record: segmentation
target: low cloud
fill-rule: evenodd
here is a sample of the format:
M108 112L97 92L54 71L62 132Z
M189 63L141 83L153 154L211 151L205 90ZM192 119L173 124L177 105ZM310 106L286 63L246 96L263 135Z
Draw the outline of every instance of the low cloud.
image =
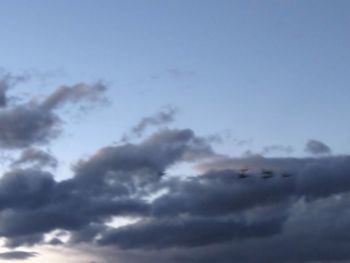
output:
M20 251L9 251L11 252L6 252L0 253L0 259L9 260L25 260L34 257L38 256L38 253L34 252Z
M213 151L203 138L197 137L192 130L164 130L150 136L138 144L127 144L120 146L112 146L103 148L86 160L82 160L74 166L75 177L60 182L56 181L50 172L45 172L37 168L15 169L4 174L0 181L0 236L8 238L6 244L12 247L22 245L31 245L43 242L43 235L53 230L58 229L70 231L74 236L71 241L93 241L96 235L100 235L107 229L105 224L112 216L150 217L151 205L143 199L153 189L157 189L163 176L163 171L178 162L189 161L213 154Z
M271 220L264 222L245 222L244 220L208 218L175 218L172 220L166 219L140 223L110 231L98 241L102 245L115 244L124 249L139 248L146 249L183 248L189 248L207 245L252 237L260 237L273 235L279 232L282 224L283 220Z
M201 262L208 262L216 258L223 262L284 262L283 260L306 262L314 260L335 260L339 258L349 258L345 248L341 249L343 242L348 242L350 238L346 233L349 217L347 209L350 186L350 156L329 156L317 158L272 158L257 156L234 158L221 156L214 152L209 142L189 129L165 129L152 134L138 143L104 147L91 156L76 163L73 177L62 181L56 181L51 173L36 169L14 169L3 176L0 180L0 235L5 238L7 247L26 246L45 243L44 235L58 229L69 233L69 240L64 242L57 236L47 243L53 245L86 243L96 247L117 248L119 258L132 254L133 262L151 262L158 258L171 262ZM189 162L200 161L198 176L187 178L166 176L163 172L178 163ZM138 219L129 225L114 227L108 223L116 216ZM341 253L342 257L320 251L316 252L312 236L316 237L320 248L324 249L329 244ZM273 177L265 181L262 177L262 169L270 169ZM264 253L257 252L259 260L251 255L251 249L259 250L259 243L264 249ZM247 178L239 180L242 166L248 168ZM295 255L301 241L305 250ZM164 191L159 195L151 199L147 197L158 191ZM278 253L274 252L279 243L284 245ZM299 240L304 234L311 238ZM284 178L282 173L288 173L290 177ZM336 226L329 223L336 220ZM312 217L307 216L312 211Z
M272 157L256 154L235 158L217 153L211 145L218 141L217 137L202 137L190 129L172 129L164 127L173 121L175 112L171 107L143 119L130 132L140 139L135 142L123 141L118 145L107 145L72 165L72 177L64 180L56 180L54 170L45 171L44 167L55 167L58 161L48 152L35 145L45 145L60 134L62 118L59 110L70 105L92 105L104 102L105 87L101 83L89 84L80 83L72 86L61 86L43 99L33 98L24 103L7 106L0 110L0 146L4 149L21 149L20 154L0 179L0 237L4 239L4 245L10 248L41 245L79 247L88 246L94 251L101 251L101 262L113 263L116 259L128 263L166 262L170 263L187 262L195 263L218 262L278 263L283 262L346 262L350 260L349 245L350 202L350 156L329 155L331 149L321 141L309 140L306 150L314 156L300 158L290 157ZM6 260L22 260L37 256L35 252L12 251L0 253L0 258ZM181 170L176 175L170 174L174 167L188 164L195 165L196 175L183 177ZM272 144L264 149L265 153L289 153L291 148ZM112 224L119 218L130 218L130 224ZM147 136L142 137L147 129L158 126L163 127Z
M12 162L12 167L16 167L27 164L32 165L33 165L38 168L46 166L53 168L57 167L58 162L55 157L50 154L50 153L37 148L28 148L21 152L21 154L18 159L17 159Z
M315 155L329 154L331 153L331 149L329 146L322 142L317 140L310 140L306 143L305 150L306 152L310 154Z

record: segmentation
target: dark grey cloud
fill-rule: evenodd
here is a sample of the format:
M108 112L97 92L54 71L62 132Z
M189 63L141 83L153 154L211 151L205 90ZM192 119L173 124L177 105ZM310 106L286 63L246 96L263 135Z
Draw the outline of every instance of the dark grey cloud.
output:
M154 134L138 144L127 144L120 146L103 148L88 159L78 162L74 169L75 174L73 178L59 182L54 179L51 173L42 171L37 168L15 169L4 174L0 181L0 236L7 237L7 246L29 245L42 242L44 234L56 229L69 230L73 234L71 242L91 241L106 228L104 223L114 216L150 216L150 204L142 199L150 190L156 188L162 176L161 172L177 162L184 161L191 161L214 153L204 139L197 137L192 130L164 130Z
M215 166L217 170L212 170L199 177L184 181L173 181L168 183L169 189L168 193L156 199L152 206L152 213L159 218L171 218L181 215L201 217L216 217L237 215L263 219L266 214L277 213L271 208L276 207L278 211L282 212L281 217L286 216L294 203L302 199L307 201L306 205L311 206L315 200L320 200L330 198L335 195L346 194L350 189L350 179L347 172L350 168L350 157L335 157L337 158L311 159L272 159L262 158L259 165L253 160L249 160L259 167L270 167L274 164L275 170L279 166L285 171L293 171L293 176L289 178L283 178L278 175L269 181L262 180L260 170L249 174L249 178L239 180L237 170L226 169L227 165L225 162L225 170L219 170L218 165ZM248 165L248 160L243 160L244 165ZM235 165L238 160L231 160Z
M37 148L28 148L21 152L21 154L18 159L14 160L12 164L12 166L16 167L25 164L31 164L38 168L41 167L48 166L53 168L57 167L58 162L55 157L50 154L50 153Z
M20 246L25 246L29 247L42 243L44 239L44 235L40 233L39 234L35 234L31 233L29 234L23 234L19 235L11 236L11 238L7 238L5 243L4 245L9 248L16 248Z
M41 145L46 144L58 136L61 130L60 128L61 118L54 110L68 102L76 103L83 101L93 102L94 103L103 99L103 94L105 87L102 83L88 84L81 83L71 86L64 86L60 87L42 101L35 100L33 99L27 102L10 107L0 111L0 147L10 149L23 148L35 145Z
M288 218L283 224L282 231L276 234L257 237L232 239L232 241L212 244L203 246L179 248L165 249L141 249L123 250L108 256L104 252L104 258L110 259L106 262L113 262L113 257L122 258L122 262L130 262L149 263L159 259L163 262L168 262L172 263L179 262L211 262L215 261L229 263L248 262L257 263L306 262L310 263L323 262L333 262L344 263L349 260L350 254L348 249L349 235L348 236L349 222L348 208L349 202L349 193L345 193L341 198L338 196L333 196L316 200L312 202L308 202L303 199L299 199L288 206ZM164 230L163 235L159 234L165 240L178 236L177 232L173 235L166 235ZM257 216L269 214L269 210L259 210L255 212ZM133 235L129 241L133 245L137 244ZM145 243L149 246L148 242L154 240L151 234ZM213 236L218 232L212 231ZM122 244L128 241L121 241Z
M162 249L172 247L183 247L188 248L230 241L234 239L241 239L251 237L260 237L273 235L279 232L283 221L275 218L266 222L248 222L241 220L226 218L222 219L218 218L175 218L171 220L167 219L138 223L131 226L122 227L118 229L107 232L98 242L103 245L114 244L124 249L136 248L151 249Z
M350 157L344 156L317 158L255 158L217 160L208 171L197 177L185 179L177 178L149 178L150 171L156 171L160 167L166 167L183 158L181 154L174 154L170 148L161 153L169 158L166 162L149 157L153 151L147 149L147 160L142 153L145 146L157 149L159 141L169 146L180 138L189 144L188 136L180 135L184 130L168 130L161 134L156 134L133 146L133 157L129 159L119 159L131 151L126 145L103 149L87 160L78 163L75 177L61 182L56 182L49 173L32 170L17 170L5 176L0 183L1 200L4 200L0 216L1 235L8 239L7 246L28 245L43 242L42 234L47 233L55 229L62 229L71 232L71 243L86 242L95 243L97 238L98 245L114 245L122 249L139 249L146 251L175 249L196 250L204 246L215 255L216 248L237 242L255 246L258 241L271 242L276 239L295 241L291 233L304 233L303 224L297 224L297 220L301 220L299 202L315 211L315 221L320 222L324 237L342 241L347 238L343 231L348 227L345 218L337 219L344 223L343 227L329 232L330 225L322 223L318 216L326 219L342 211L340 207L331 211L331 205L316 209L321 200L329 200L336 195L346 195L350 189L350 180L347 175L350 170ZM287 179L275 178L270 181L265 181L260 178L257 171L251 174L252 178L239 181L237 169L228 168L228 163L236 167L239 162L252 167L273 167L293 171L293 177ZM135 183L130 187L130 180L141 180L143 175L148 183L159 189L168 189L163 195L150 202L144 202L137 193L148 194L143 191L144 185ZM114 229L103 224L113 216L136 216L144 219L131 225ZM283 262L270 255L260 262ZM199 253L191 262L199 262L203 255ZM240 259L240 251L236 251L231 257L237 257L237 263ZM256 262L244 253L245 262ZM191 139L195 138L193 132L188 132ZM189 151L189 145L180 147ZM129 164L135 159L135 166ZM137 157L137 153L144 157Z
M314 155L330 154L331 153L331 149L329 146L322 142L317 140L310 140L306 143L305 150L306 152L311 154Z
M268 169L274 172L275 179L271 183L283 184L286 180L281 177L281 173L290 173L291 175L288 185L294 185L297 194L309 197L315 196L319 197L326 196L340 192L344 192L348 191L348 183L350 183L350 178L346 172L350 167L350 157L346 155L344 156L312 158L267 158L260 156L255 156L244 158L223 158L210 162L201 164L197 168L202 171L229 170L237 171L242 168L248 168L252 179L252 183L259 182L255 179L260 179L262 169ZM244 181L244 185L249 182Z
M61 122L60 118L53 112L43 110L35 104L22 104L24 105L19 105L13 108L0 111L0 147L13 149L14 148L22 148L30 146L34 144L45 144L54 138L59 134L59 125Z
M294 189L294 185L285 180L267 183L260 180L239 180L237 172L230 170L213 171L199 177L183 181L173 180L167 183L169 192L165 195L156 199L153 203L152 210L155 215L159 217L169 217L181 214L209 217L216 216L227 216L260 206L277 204L287 201L292 195Z
M102 148L88 160L81 160L74 168L76 173L77 181L81 179L84 183L89 183L97 187L103 180L108 181L110 185L115 185L119 187L119 194L128 193L146 185L150 183L157 182L160 178L163 171L175 164L182 161L190 161L199 159L214 155L213 150L206 140L195 135L193 131L189 129L177 130L166 129L153 134L138 144L127 143L120 146Z
M255 155L238 158L224 157L213 150L210 139L199 136L190 129L167 129L158 131L136 143L124 143L120 145L103 147L86 159L82 159L73 166L73 177L62 181L57 181L52 173L41 169L42 165L35 166L14 166L0 178L0 236L6 239L5 245L9 247L28 246L45 243L57 246L67 242L71 246L83 243L106 250L111 247L127 262L192 262L290 262L345 261L350 259L348 250L350 213L349 207L350 183L350 156L326 156L307 158L278 157L272 158ZM192 177L168 176L165 172L177 164L188 163L193 164L195 160L198 174ZM46 162L51 159L38 149L26 149L17 162L21 163ZM109 224L113 218L120 217L138 219L132 224L116 228ZM58 230L68 233L69 240L56 236L47 241L44 235ZM268 180L262 180L262 169L272 170L273 176ZM239 179L240 168L248 168L248 178ZM281 173L289 173L291 177L283 178ZM336 254L326 251L327 247L332 249ZM56 102L49 105L64 105ZM108 263L109 256L104 257Z
M11 209L19 209L24 208L28 209L37 208L49 202L51 194L54 189L56 183L50 173L34 169L16 169L6 173L0 178L0 207L1 211L9 209L10 210L0 214L1 219L7 212L12 213Z
M20 251L8 251L10 252L6 252L0 253L0 259L9 260L25 260L34 257L38 256L38 253L34 252Z
M53 246L63 245L64 243L63 241L58 238L54 237L56 238L53 238L47 243Z

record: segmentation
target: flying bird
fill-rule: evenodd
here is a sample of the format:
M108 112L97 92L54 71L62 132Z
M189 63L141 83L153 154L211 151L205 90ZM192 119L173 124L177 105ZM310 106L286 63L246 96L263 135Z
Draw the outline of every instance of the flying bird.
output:
M158 174L160 177L166 175L166 171L159 171Z
M274 173L272 170L266 169L262 169L262 178L264 179L268 179L273 177Z
M246 168L243 168L239 170L238 178L241 179L247 178L249 176L245 173L250 169Z
M281 175L283 178L287 178L292 176L292 174L288 173L281 173Z

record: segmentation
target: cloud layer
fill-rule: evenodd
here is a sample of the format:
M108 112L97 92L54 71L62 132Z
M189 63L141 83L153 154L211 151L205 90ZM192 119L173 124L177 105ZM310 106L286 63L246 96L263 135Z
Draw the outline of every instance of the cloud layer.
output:
M136 144L126 143L122 145L103 147L89 158L79 161L74 167L74 177L63 181L56 181L51 173L37 168L14 168L0 178L0 235L6 238L7 247L48 243L58 245L65 243L59 235L48 241L43 237L53 231L62 230L69 234L68 244L86 243L96 246L112 246L119 249L121 256L129 251L138 251L152 257L156 250L170 262L177 262L176 258L180 256L182 262L204 262L222 257L222 262L283 262L282 258L301 262L326 259L335 260L340 257L314 251L312 235L317 235L319 246L323 249L329 242L340 246L350 238L345 231L348 227L347 196L350 189L350 156L340 156L313 158L268 158L255 156L243 158L234 158L218 156L207 141L190 130L165 129L153 134ZM200 175L191 178L167 177L163 172L177 163L195 161L199 162ZM116 228L108 224L115 217L126 217L139 219L134 223ZM297 251L300 235L308 237L304 239L305 250L297 257L287 250ZM251 256L249 248L258 249L260 243L267 253L255 258ZM262 179L261 168L273 170L273 177L268 180ZM248 178L240 179L240 167L250 167ZM274 254L273 247L283 243L285 247ZM151 199L147 198L161 189L163 193ZM285 179L281 172L287 172L292 175ZM179 251L175 258L171 252L175 250ZM146 262L141 255L137 262ZM329 220L336 220L337 226L333 225Z
M331 149L322 142L311 140L306 145L307 152L318 156L294 158L290 157L267 157L256 155L235 158L217 153L211 145L214 140L199 135L190 129L171 129L164 126L173 120L175 112L172 108L144 118L131 131L138 136L138 143L125 141L118 145L109 145L101 148L86 158L74 163L72 167L73 177L63 180L56 179L54 172L45 168L58 166L58 160L47 151L37 147L46 146L62 131L60 108L78 105L90 106L104 101L106 87L99 82L91 84L61 85L50 94L41 99L34 97L23 103L11 105L4 103L0 113L0 147L5 150L21 150L0 179L0 236L8 248L39 245L64 246L76 247L83 244L100 251L101 262L110 263L119 260L123 262L193 262L297 262L350 261L350 253L348 249L350 220L349 200L350 190L350 156L329 155ZM8 260L23 260L39 255L33 252L18 251L0 253L0 258ZM194 176L185 176L180 173L168 174L175 166L184 164L192 165L196 168ZM290 152L291 148L273 144L263 150L267 153L274 152ZM160 129L143 138L143 133L151 125ZM130 224L118 225L120 218L129 218Z

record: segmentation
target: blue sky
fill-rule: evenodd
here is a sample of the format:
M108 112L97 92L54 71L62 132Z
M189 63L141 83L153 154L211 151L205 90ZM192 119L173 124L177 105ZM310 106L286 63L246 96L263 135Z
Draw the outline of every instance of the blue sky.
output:
M296 176L294 190L279 181L275 184L297 201L284 206L293 211L286 228L313 236L313 224L302 217L303 205L322 217L323 213L334 216L328 209L345 201L340 196L348 196L350 183L341 172L348 171L350 128L349 116L350 84L350 0L265 0L178 0L174 1L154 0L127 1L111 0L1 0L0 5L0 71L31 76L31 80L19 84L7 93L29 99L38 95L38 108L64 84L69 85L71 94L62 95L60 103L85 100L96 87L90 84L79 88L73 84L101 81L108 87L106 94L109 104L84 112L72 110L72 105L57 110L64 121L62 136L44 146L59 162L52 184L65 190L58 180L66 179L74 185L70 198L74 199L75 191L83 195L87 193L76 186L91 176L89 168L97 166L109 177L110 171L100 167L99 158L115 152L116 174L123 173L123 157L137 168L129 167L127 171L138 179L139 173L146 173L155 167L138 167L139 158L155 158L157 165L163 157L172 160L160 167L171 172L172 164L181 162L176 173L200 173L206 181L210 168L231 169L236 177L237 162L259 170L261 164L282 170L292 169ZM119 146L122 136L143 119L169 106L177 109L176 120L168 126L179 130L166 130L148 140L135 139L135 152L130 153L127 146ZM199 163L195 171L186 157L158 156L162 140L173 138L178 133L180 138L188 136L200 150L187 146L185 154L197 156L202 161L199 151L213 158L213 163ZM245 203L255 205L255 200L266 200L260 194L270 195L270 188L254 183L249 195L238 196L249 188L224 188L231 187L220 174L216 183L223 183L223 193L240 192L226 201L254 196ZM103 254L104 260L95 259L91 248L79 247L80 252L70 259L72 263L106 263L115 262L113 251ZM7 144L16 148L1 137L13 128L10 115L17 110L15 103L8 109L0 109L0 148ZM29 256L28 262L62 261L62 250L45 252L40 243L36 249L43 257ZM121 263L154 262L153 251L145 257L123 251L119 256ZM174 183L165 179L164 185L151 182L161 195L155 197L170 202L173 188L167 192L163 187ZM243 155L248 150L252 153L261 153L269 146L276 149L262 161ZM302 203L308 198L329 198L328 194L340 195L336 201L330 198L325 201L326 205ZM90 218L89 224L104 228L114 214L110 214L102 219ZM221 134L224 143L213 143L213 153L203 137ZM258 207L282 219L279 207L268 207L256 201ZM80 233L68 219L63 229L73 236ZM10 217L0 209L0 231ZM189 213L197 221L198 215L180 206L179 219L183 213ZM175 178L185 191L194 186ZM148 192L142 188L129 198L138 198ZM160 252L161 257L168 259L173 257L170 245L170 252ZM309 164L312 151L325 159L315 158L314 163ZM202 248L195 251L194 258L203 259ZM21 145L17 152L4 147L3 153L20 154ZM57 113L53 106L45 112L49 117ZM304 220L305 229L292 224L299 220ZM288 230L281 239L294 241ZM173 194L196 198L186 191ZM39 235L54 235L51 231L39 230ZM271 238L266 244L279 244L280 240ZM94 192L87 200L94 199L103 198ZM238 241L238 259L244 249ZM277 258L268 258L266 262L282 262ZM307 141L312 149L307 152L303 151ZM294 260L291 249L283 252ZM60 228L53 224L48 229L53 232ZM149 215L140 213L134 222ZM215 249L207 249L216 259ZM284 146L295 151L286 154ZM222 247L222 254L233 249ZM8 123L11 128L1 127L1 123ZM12 167L1 166L4 173ZM105 236L105 242L113 242L113 228L111 241ZM190 134L185 128L191 128L196 133ZM151 218L158 224L158 214ZM255 215L254 205L248 211ZM306 239L305 248L313 242ZM219 222L227 214L219 214ZM321 184L315 174L321 174ZM85 162L77 163L80 158L85 158ZM256 247L255 243L249 244L249 248ZM87 256L82 262L79 255ZM106 192L111 185L103 186ZM179 257L188 256L185 251ZM0 248L0 263L3 255Z
M205 135L229 129L237 139L253 139L253 149L257 150L266 145L275 144L291 145L301 152L304 142L311 137L327 142L336 152L344 153L349 150L344 142L349 139L350 124L346 121L349 112L348 101L350 95L349 84L349 54L348 49L350 38L348 31L350 19L347 13L350 3L345 1L284 1L139 1L33 1L2 1L0 5L1 32L0 55L3 68L14 71L33 70L44 72L56 72L56 78L50 83L72 83L76 81L103 79L110 84L109 96L114 104L103 112L103 118L97 114L91 118L100 123L110 123L105 140L117 140L119 136L145 114L150 114L167 104L175 105L180 111L177 125L189 126ZM102 142L97 140L94 148ZM72 128L77 132L80 126Z

